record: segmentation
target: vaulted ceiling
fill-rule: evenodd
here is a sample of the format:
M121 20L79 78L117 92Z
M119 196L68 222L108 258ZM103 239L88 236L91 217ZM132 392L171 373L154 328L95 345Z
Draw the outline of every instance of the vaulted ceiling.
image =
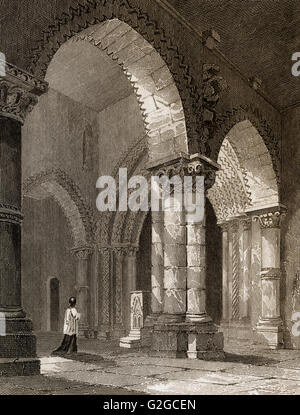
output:
M258 76L262 81L262 87L277 107L287 107L296 103L300 103L300 77L294 77L291 72L292 61L291 57L294 52L300 52L300 0L294 0L168 0L173 7L200 32L212 28L218 32L222 40L218 47L241 71L246 77Z
M200 32L212 27L221 35L221 42L219 48L241 71L245 76L250 77L255 75L262 79L263 83L262 87L275 105L282 108L298 103L300 99L300 77L293 77L291 71L292 62L291 57L294 52L300 51L300 0L167 0L173 7ZM79 2L74 0L0 0L0 50L5 52L8 61L24 68L27 66L31 50L40 38L43 30L53 23L55 17L59 15L71 5Z

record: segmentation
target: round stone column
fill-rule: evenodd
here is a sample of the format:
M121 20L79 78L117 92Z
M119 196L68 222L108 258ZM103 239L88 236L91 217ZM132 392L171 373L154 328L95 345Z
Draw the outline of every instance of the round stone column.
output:
M205 212L201 223L193 222L195 223L187 223L187 310L186 317L188 321L199 322L211 321L211 319L206 312L206 254L205 231ZM204 213L205 211L205 205L203 205Z
M186 267L187 263L186 242L186 230L184 209L180 208L178 198L171 194L165 202L164 209L164 276L163 285L164 289L163 302L163 315L160 319L166 322L179 322L184 320L186 311Z
M123 283L123 297L124 321L126 330L130 330L130 310L131 296L131 292L136 291L137 287L136 288L137 270L137 260L136 256L138 248L134 246L128 246L127 250L125 262L126 262L126 277Z
M79 323L79 335L82 336L89 337L89 317L90 291L89 283L90 285L89 276L89 259L93 251L93 248L83 246L72 250L77 260L76 271L76 289L77 305L78 311L82 314Z
M162 211L154 212L151 212L152 226L152 235L151 258L151 285L152 289L151 302L151 316L147 317L147 321L156 321L158 317L162 314L163 310L163 302L164 290L163 286L164 272L164 255L163 251L164 229L164 215Z
M261 315L257 327L257 332L258 338L261 343L266 344L272 349L276 349L283 346L283 332L280 305L280 285L281 275L280 252L280 225L282 217L285 215L285 210L279 208L254 216L254 220L259 221L261 229Z
M240 261L242 266L241 279L240 309L240 318L247 321L250 319L250 293L251 289L250 284L251 253L251 218L247 217L241 219L242 227L242 243L241 256Z
M222 323L228 322L229 318L229 289L228 268L228 255L229 251L228 242L228 237L229 223L222 223L220 225L222 232Z
M32 332L32 323L26 316L21 304L21 222L22 218L21 209L21 128L26 116L37 102L37 96L45 92L48 84L37 80L35 78L10 64L6 63L4 76L0 76L0 318L1 322L0 345L0 374L7 376L34 374L39 374L39 361L36 357L36 339Z

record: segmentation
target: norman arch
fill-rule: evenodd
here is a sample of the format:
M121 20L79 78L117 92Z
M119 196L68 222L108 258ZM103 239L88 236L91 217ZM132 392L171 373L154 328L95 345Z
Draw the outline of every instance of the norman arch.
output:
M94 238L93 233L93 216L89 208L81 195L80 190L70 177L63 170L49 170L34 175L26 179L23 184L23 197L29 197L37 192L40 192L38 197L45 197L45 195L51 195L61 207L70 225L74 246L79 247L93 242Z

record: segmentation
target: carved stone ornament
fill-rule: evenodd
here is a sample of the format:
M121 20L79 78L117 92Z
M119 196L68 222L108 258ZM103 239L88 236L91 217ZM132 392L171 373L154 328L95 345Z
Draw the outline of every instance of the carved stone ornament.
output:
M258 221L262 229L273 228L280 228L281 223L282 219L286 214L286 212L284 211L277 210L272 212L263 213L259 215L253 216L253 221Z
M35 78L26 72L10 64L6 63L5 72L5 76L0 76L0 115L7 117L13 118L23 123L27 115L38 102L38 96L46 92L48 84Z
M93 252L93 248L87 246L74 248L73 247L72 252L78 259L87 260L88 258L92 253Z

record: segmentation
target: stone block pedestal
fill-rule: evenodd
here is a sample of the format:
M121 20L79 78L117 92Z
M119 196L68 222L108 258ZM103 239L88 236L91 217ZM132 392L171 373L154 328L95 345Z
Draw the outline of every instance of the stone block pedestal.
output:
M217 328L210 322L206 323L188 323L166 324L155 324L153 328L151 350L151 356L168 357L177 357L210 360L223 360L225 356L223 349L223 334L217 331Z
M0 376L17 376L36 375L40 374L40 362L36 355L36 338L32 331L32 323L29 319L23 318L7 318L5 322L5 335L0 335Z
M283 339L283 328L281 320L276 319L272 320L265 320L265 321L261 319L256 327L256 332L254 338L254 342L260 344L265 345L269 348L274 350L282 348L284 344Z

